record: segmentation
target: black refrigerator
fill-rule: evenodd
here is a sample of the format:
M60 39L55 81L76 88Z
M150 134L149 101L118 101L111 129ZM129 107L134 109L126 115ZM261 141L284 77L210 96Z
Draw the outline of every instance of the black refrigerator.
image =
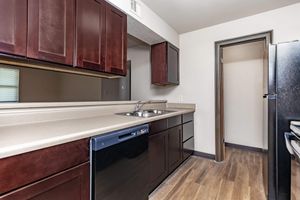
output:
M284 133L290 131L289 125L291 120L300 120L300 42L295 41L293 42L283 43L275 45L271 45L269 49L269 61L268 84L268 90L266 95L264 96L267 101L268 111L268 189L268 199L273 200L291 200L291 157L285 145Z

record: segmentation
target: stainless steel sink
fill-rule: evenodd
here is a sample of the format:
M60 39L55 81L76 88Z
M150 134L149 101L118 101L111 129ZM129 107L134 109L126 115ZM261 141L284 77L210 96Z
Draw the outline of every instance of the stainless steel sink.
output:
M147 118L161 115L173 112L175 111L165 110L150 109L148 110L135 111L131 112L117 113L117 115L122 115L126 116L139 117Z

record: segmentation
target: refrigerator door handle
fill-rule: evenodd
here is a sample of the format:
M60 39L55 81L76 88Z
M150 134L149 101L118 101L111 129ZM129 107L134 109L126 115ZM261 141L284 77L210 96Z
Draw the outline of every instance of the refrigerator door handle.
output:
M273 100L277 98L277 95L275 94L265 94L264 93L263 98Z

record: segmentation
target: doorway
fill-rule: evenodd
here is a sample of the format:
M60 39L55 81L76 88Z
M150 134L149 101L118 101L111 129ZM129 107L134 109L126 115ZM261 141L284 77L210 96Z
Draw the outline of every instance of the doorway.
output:
M263 42L266 50L264 54L264 64L268 64L268 47L270 43L271 45L272 39L272 31L265 32L232 39L227 40L219 41L215 43L215 59L216 57L215 64L215 126L216 134L215 132L216 154L216 162L220 162L224 161L225 157L225 138L224 103L224 75L223 54L224 48L237 45L260 41Z
M265 94L264 87L267 81L265 72L267 67L264 63L264 53L266 48L263 40L250 42L230 46L222 47L223 55L222 63L223 69L223 86L224 122L224 137L225 147L242 148L246 150L258 151L260 152L264 149L268 149L264 145L264 136L268 132L263 130L267 122L264 118L264 105L263 94Z
M250 128L254 131L260 129L261 137L258 142L257 135L255 137L246 131L243 132L244 136L242 137L238 136L233 140L235 144L242 141L245 145L234 144L235 147L242 148L249 147L247 144L253 145L258 143L264 153L262 163L263 168L262 172L265 195L267 196L273 191L270 191L270 185L274 182L269 174L274 170L271 165L269 165L272 155L268 149L272 136L269 138L270 130L268 130L268 101L262 99L264 95L268 93L269 79L273 73L273 68L269 68L269 46L272 42L272 31L265 32L232 39L215 42L215 125L216 161L221 162L225 160L225 125L231 124L240 130L228 129L236 134L243 131L242 127L249 128L247 122L244 118L249 118L238 115L242 112L246 116L248 111L260 119L255 119L256 123ZM260 56L260 69L255 66L256 70L250 69L239 69L233 73L228 69L225 73L224 68L226 64L226 59L231 58L230 53L242 57L246 55L235 48L237 45L244 46L244 51L251 48L254 55L261 49L260 45L263 45L263 50ZM247 107L242 110L237 110L233 105L230 113L225 114L225 107L227 104L227 112L228 112L228 102L232 101L232 100L237 102L241 107L250 104L255 107L256 107L254 111ZM243 87L236 84L245 84L246 88L239 88L240 91L233 91L231 95L236 96L231 99L227 97L225 102L224 100L224 95L225 89L237 87ZM238 81L232 83L228 80L224 80L224 74L229 74L229 77L235 74L242 75L234 78ZM250 64L254 65L256 61L252 60L242 64L243 67L251 67ZM254 82L261 79L262 83L259 89L257 86L253 87ZM231 49L231 50L224 61L224 49ZM233 64L227 63L231 68L237 68L236 63ZM240 104L238 95L241 95L244 102ZM226 135L226 140L232 140L231 136ZM245 123L237 126L233 123L240 123ZM236 121L227 120L232 117ZM250 151L257 148L250 147ZM227 121L224 120L226 116ZM242 74L246 72L247 74Z

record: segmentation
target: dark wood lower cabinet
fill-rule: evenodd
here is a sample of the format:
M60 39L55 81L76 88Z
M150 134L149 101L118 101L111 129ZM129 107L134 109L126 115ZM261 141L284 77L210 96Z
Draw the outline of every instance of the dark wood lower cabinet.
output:
M149 148L149 163L150 167L149 194L170 174L186 159L191 156L194 150L194 137L193 139L194 132L193 113L189 113L181 116L177 116L157 121L151 122L150 125Z
M89 138L80 140L50 147L22 154L2 159L0 159L0 200L72 200L89 200L89 180L90 176L89 171Z
M86 162L89 160L89 138L80 140L51 147L10 157L2 159L0 159L0 195L10 192L27 185L43 179L43 178L48 177Z
M89 200L89 162L87 162L78 166L62 172L52 176L19 189L0 197L0 200L22 200L26 199L37 200Z
M180 164L182 160L182 125L175 127L168 130L168 166L169 172L171 172L177 168Z
M168 145L168 131L164 131L157 134L149 136L149 155L150 175L150 181L149 186L150 192L162 181L168 176Z
M150 192L154 190L167 176L181 164L182 160L182 126L180 125L164 131L149 136L149 154L150 176Z

